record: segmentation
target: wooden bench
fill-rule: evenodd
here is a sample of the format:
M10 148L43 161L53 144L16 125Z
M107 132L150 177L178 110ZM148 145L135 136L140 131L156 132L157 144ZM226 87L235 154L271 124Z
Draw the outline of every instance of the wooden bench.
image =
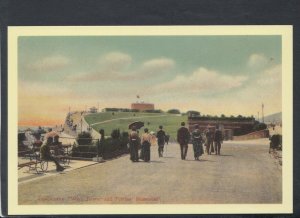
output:
M40 161L30 161L28 162L23 163L19 164L18 165L18 170L24 167L28 167L28 171L33 170L35 170L38 174L38 164L40 164Z
M31 162L32 159L33 160L37 160L39 156L39 154L35 153L28 153L24 155L25 158L29 158Z
M48 168L48 161L41 160L35 159L37 160L31 160L27 162L18 164L18 170L19 170L24 167L28 167L28 172L32 171L30 170L34 170L38 173L42 172L46 172Z

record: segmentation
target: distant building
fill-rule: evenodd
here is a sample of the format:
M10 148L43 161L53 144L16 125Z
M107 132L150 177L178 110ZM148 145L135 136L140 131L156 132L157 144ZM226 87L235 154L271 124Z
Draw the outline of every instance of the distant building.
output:
M133 109L141 111L150 110L154 110L154 104L150 103L132 103L131 105L131 109Z
M238 135L242 135L253 131L253 128L255 123L255 119L250 117L251 118L242 117L244 118L234 117L226 117L224 118L220 117L190 116L188 119L189 131L193 131L195 127L196 124L198 124L201 131L205 131L208 127L212 128L214 130L218 127L222 130L225 140L229 140L233 138L233 136Z
M97 113L98 109L95 107L91 107L89 110L90 113Z

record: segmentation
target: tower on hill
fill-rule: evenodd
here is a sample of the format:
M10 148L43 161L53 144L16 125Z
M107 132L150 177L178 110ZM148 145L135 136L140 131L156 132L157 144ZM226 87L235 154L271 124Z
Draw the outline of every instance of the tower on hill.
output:
M132 103L131 105L131 109L136 109L140 111L150 110L154 110L154 104L150 103Z
M141 111L150 110L154 110L154 104L150 103L143 103L145 102L140 100L140 96L138 95L136 96L137 100L136 103L132 103L131 105L131 109L133 109Z

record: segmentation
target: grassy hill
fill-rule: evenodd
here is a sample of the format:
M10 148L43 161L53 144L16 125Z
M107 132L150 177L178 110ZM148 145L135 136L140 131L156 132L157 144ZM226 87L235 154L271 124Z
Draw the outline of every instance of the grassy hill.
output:
M177 132L178 128L180 127L180 123L183 121L187 123L187 115L176 115L165 113L145 113L139 112L135 113L131 112L114 112L114 116L111 112L104 112L102 113L90 114L85 116L85 120L98 132L100 128L105 130L105 135L109 135L113 129L119 129L122 131L129 131L128 126L131 123L135 121L141 121L145 123L145 125L140 132L143 132L143 130L146 126L150 131L157 131L159 126L159 125L163 125L164 129L171 137L171 138L175 139Z

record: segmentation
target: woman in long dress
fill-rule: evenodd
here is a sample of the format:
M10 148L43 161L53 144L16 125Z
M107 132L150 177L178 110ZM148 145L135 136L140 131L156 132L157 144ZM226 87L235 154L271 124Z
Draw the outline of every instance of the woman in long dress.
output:
M150 150L151 140L151 136L148 132L148 130L146 127L144 130L145 133L143 134L141 139L142 147L143 148L141 152L142 152L142 156L144 161L147 162L151 161L150 160Z
M194 155L195 160L199 160L199 158L204 152L203 153L202 140L203 142L201 133L199 129L199 125L197 125L196 124L195 129L192 133L192 141L193 145Z

